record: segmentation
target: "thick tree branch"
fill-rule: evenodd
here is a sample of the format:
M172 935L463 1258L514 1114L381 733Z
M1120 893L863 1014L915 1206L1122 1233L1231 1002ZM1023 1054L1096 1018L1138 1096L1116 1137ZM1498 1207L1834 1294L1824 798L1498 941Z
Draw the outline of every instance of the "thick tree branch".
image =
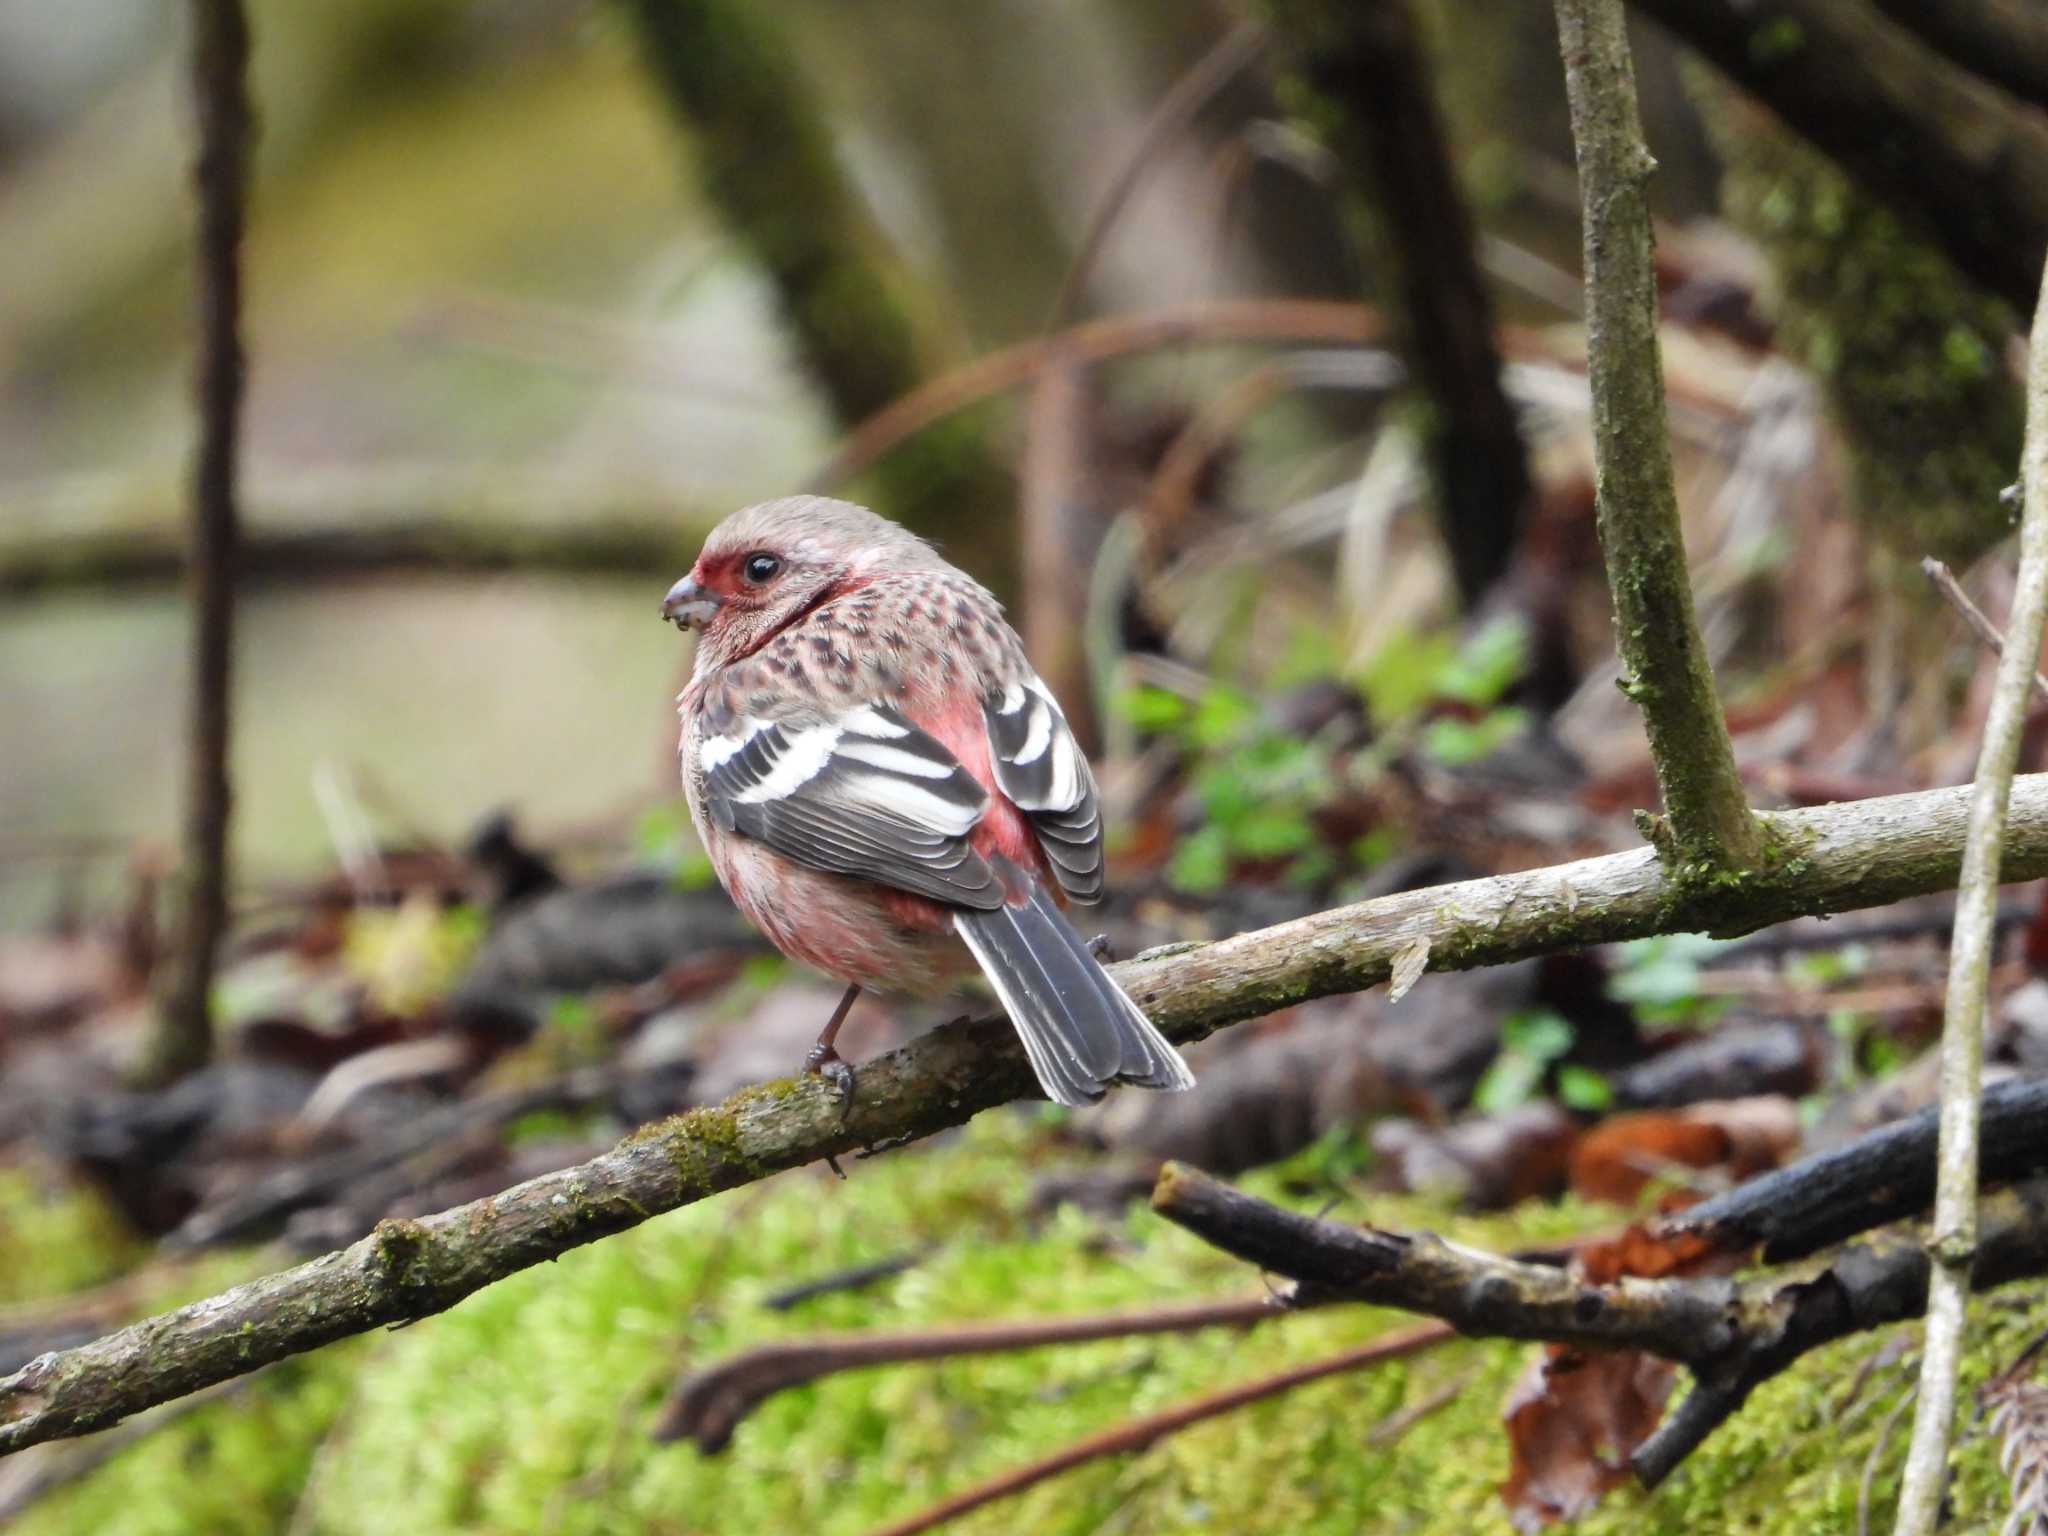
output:
M1973 279L2023 312L2032 311L2048 244L2048 126L1980 80L1933 53L1863 0L1630 0L1634 6L1694 48L1874 193L1911 218ZM1951 0L1928 0L1925 9L1948 8Z
M1976 771L1951 945L1940 1060L1940 1131L1932 1252L1934 1263L1923 1346L1919 1394L1895 1524L1897 1536L1932 1536L1946 1479L1954 1400L1961 1364L1962 1334L1976 1240L1984 1020L1993 952L2003 836L2048 609L2048 284L2044 284L2033 327L2022 481L2024 505L2019 569L2008 631L2000 656Z
M0 1381L0 1452L113 1424L130 1413L343 1337L434 1314L497 1280L687 1203L835 1153L914 1140L1036 1091L1015 1033L1000 1020L946 1026L864 1066L850 1117L822 1079L782 1080L739 1092L723 1103L650 1125L591 1162L530 1181L498 1196L415 1221L389 1221L351 1247L36 1361ZM1464 969L1661 933L1708 929L1734 933L1801 916L1852 910L1953 887L1959 867L1969 790L1951 789L1769 815L1770 832L1786 857L1745 879L1702 887L1669 880L1649 849L1379 898L1207 945L1164 950L1114 967L1119 980L1172 1038L1184 1042L1313 997L1363 989L1386 979L1395 956L1425 943L1432 969ZM2003 874L2013 881L2048 876L2048 775L2015 781Z
M1631 1465L1645 1486L1655 1486L1759 1385L1823 1343L1917 1315L1926 1303L1930 1259L1912 1234L1887 1234L1799 1268L1739 1282L1723 1278L1652 1280L1629 1278L1601 1285L1453 1245L1431 1235L1355 1228L1286 1211L1179 1165L1168 1164L1152 1197L1155 1210L1216 1246L1296 1282L1316 1302L1345 1297L1434 1316L1471 1335L1535 1339L1589 1349L1642 1351L1683 1364L1696 1376L1695 1390L1632 1458ZM1973 1283L1985 1288L2048 1272L2048 1181L2036 1180L1984 1200Z
M1642 709L1669 826L1669 850L1679 877L1723 875L1759 867L1766 853L1760 827L1750 812L1694 612L1668 442L1646 184L1655 167L1642 138L1621 0L1556 0L1580 182L1599 530L1614 608L1622 688Z

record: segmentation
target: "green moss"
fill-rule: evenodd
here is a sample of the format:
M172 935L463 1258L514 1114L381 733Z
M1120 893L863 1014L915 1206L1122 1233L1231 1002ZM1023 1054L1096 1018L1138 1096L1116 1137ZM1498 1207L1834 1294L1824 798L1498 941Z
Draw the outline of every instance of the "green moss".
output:
M847 1183L808 1170L724 1195L495 1285L436 1318L290 1362L130 1449L31 1512L17 1528L30 1535L184 1536L245 1531L476 1533L859 1532L1112 1423L1351 1346L1404 1320L1371 1309L1325 1309L1243 1331L1133 1340L853 1372L768 1399L719 1458L647 1440L647 1420L675 1376L751 1344L832 1328L894 1328L1138 1306L1256 1289L1249 1271L1139 1208L1110 1226L1066 1210L1035 1226L1022 1217L1029 1182L1058 1155L1024 1117L996 1114L929 1148L850 1165ZM1499 1404L1528 1356L1520 1346L1463 1341L1406 1362L1330 1380L1173 1436L1141 1453L1092 1464L961 1522L963 1532L1399 1532L1417 1536L1507 1536L1511 1526L1494 1490L1508 1467ZM1886 1341L1874 1335L1822 1351L1758 1396L1655 1496L1619 1493L1577 1529L1605 1536L1711 1531L1814 1536L1853 1531L1856 1484L1908 1374L1880 1363L1849 1407L1850 1386ZM1421 1201L1352 1195L1337 1213L1397 1225L1434 1225L1460 1240L1500 1248L1610 1223L1611 1213L1532 1204L1503 1219L1452 1218ZM791 1315L761 1305L774 1288L907 1249L930 1246L926 1260L883 1285L818 1297ZM2048 1321L2048 1304L2009 1292L1976 1307L1974 1378ZM1964 1444L1956 1496L1959 1531L1995 1530L2004 1503L1993 1445L1980 1434ZM1327 1195L1309 1160L1249 1180L1261 1192L1315 1208ZM1900 1425L1877 1460L1874 1490L1881 1525L1905 1443ZM1373 1428L1455 1383L1455 1396L1384 1444Z
M112 1208L93 1191L38 1163L0 1165L0 1305L31 1301L76 1291L111 1280L141 1253L143 1245Z

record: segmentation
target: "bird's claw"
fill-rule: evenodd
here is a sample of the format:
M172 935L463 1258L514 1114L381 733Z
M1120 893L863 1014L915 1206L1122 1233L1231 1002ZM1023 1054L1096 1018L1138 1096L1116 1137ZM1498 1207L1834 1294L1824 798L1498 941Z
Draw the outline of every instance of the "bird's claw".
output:
M840 1103L842 1123L849 1117L853 1105L857 1083L855 1071L830 1045L821 1043L812 1047L804 1062L804 1074L822 1076L832 1087Z
M1086 941L1086 948L1089 954L1098 960L1106 963L1114 959L1114 948L1108 933L1098 933Z

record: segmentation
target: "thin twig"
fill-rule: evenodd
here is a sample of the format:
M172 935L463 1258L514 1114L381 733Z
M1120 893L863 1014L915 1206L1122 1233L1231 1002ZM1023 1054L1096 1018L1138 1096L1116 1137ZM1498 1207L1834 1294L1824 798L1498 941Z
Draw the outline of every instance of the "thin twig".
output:
M943 1027L867 1064L849 1117L821 1079L781 1080L644 1128L608 1153L489 1198L416 1220L388 1221L353 1246L33 1362L0 1381L0 1452L109 1425L138 1410L350 1335L428 1316L505 1277L714 1193L872 1143L925 1137L1034 1090L1015 1032L999 1019ZM1791 918L1871 907L1954 885L1969 799L1965 787L1769 815L1773 838L1800 857L1723 888L1677 885L1648 849L1378 898L1221 941L1122 962L1113 973L1169 1037L1184 1042L1310 998L1363 989L1388 978L1395 957L1427 939L1432 969L1467 969L1654 934L1712 929L1733 933ZM2003 872L2012 881L2048 876L2048 775L2016 781Z
M1258 57L1266 42L1262 28L1251 21L1238 24L1161 96L1144 123L1133 145L1090 214L1084 235L1052 305L1046 329L1055 332L1068 324L1109 234L1148 168L1162 149Z
M2020 561L2006 642L2000 658L1977 767L1952 940L1940 1066L1941 1129L1931 1252L1934 1258L1922 1356L1920 1387L1894 1536L1932 1536L1946 1476L1965 1311L1977 1238L1977 1202L1984 1020L2005 825L2048 608L2048 282L2044 285L2033 328L2022 480L2024 492Z
M1414 1355L1456 1337L1452 1329L1441 1323L1424 1323L1386 1334L1339 1354L1206 1395L1088 1436L1042 1459L1009 1470L896 1523L874 1530L869 1536L915 1536L983 1506L1011 1496L1088 1461L1141 1450L1186 1427L1331 1376Z
M1141 1312L1046 1318L921 1330L827 1334L767 1343L741 1352L678 1381L658 1414L651 1433L655 1441L691 1440L707 1455L723 1450L740 1421L773 1394L841 1371L890 1364L1040 1348L1054 1345L1222 1327L1247 1327L1287 1312L1270 1295L1161 1307Z
M238 533L236 466L245 370L239 331L241 280L239 263L251 119L246 87L250 36L240 0L194 0L192 74L199 138L194 177L199 206L196 293L199 353L195 379L201 430L192 478L190 591L192 638L183 847L176 883L177 926L145 1069L155 1079L174 1077L203 1065L212 1054L211 994L216 953L227 924L231 670Z
M1665 410L1646 186L1655 166L1643 142L1621 0L1556 0L1580 178L1599 529L1614 607L1622 689L1642 710L1668 821L1668 844L1675 874L1713 876L1755 869L1765 858L1762 832L1748 805L1695 614L1674 485Z
M2004 636L1965 591L1945 563L1931 556L1921 560L1921 569L1941 594L1959 613L1971 629L1995 656L2003 656ZM2048 700L2048 678L2036 671L2033 677L2034 688L2044 700Z
M1196 302L1085 322L1063 332L1002 348L924 384L859 423L806 481L806 489L823 493L836 488L912 436L955 413L1032 380L1050 361L1090 364L1185 344L1228 345L1278 343L1367 346L1384 342L1384 326L1377 312L1358 304L1298 299L1244 299Z

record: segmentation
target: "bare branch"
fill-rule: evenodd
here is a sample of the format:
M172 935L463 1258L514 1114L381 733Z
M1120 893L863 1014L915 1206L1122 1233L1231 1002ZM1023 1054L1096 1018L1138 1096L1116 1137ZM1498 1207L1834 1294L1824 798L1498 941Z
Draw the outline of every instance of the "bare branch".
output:
M1695 1388L1631 1459L1640 1482L1654 1487L1762 1383L1811 1350L1844 1336L1914 1316L1926 1305L1929 1257L1911 1234L1889 1233L1797 1268L1738 1282L1723 1278L1648 1280L1629 1277L1602 1285L1449 1244L1431 1234L1354 1228L1286 1211L1185 1167L1169 1163L1153 1196L1155 1210L1220 1248L1298 1282L1304 1295L1319 1302L1344 1297L1435 1315L1465 1334L1542 1340L1589 1349L1641 1351L1684 1364L1696 1377ZM1974 1261L1974 1283L1986 1288L2048 1272L2048 1181L2038 1180L1999 1193L1982 1203L1983 1236Z
M351 1247L131 1326L77 1349L44 1355L0 1382L0 1452L110 1425L132 1413L346 1336L431 1315L497 1280L687 1203L835 1153L914 1140L1036 1091L1028 1065L1007 1023L987 1021L946 1026L862 1067L858 1100L844 1120L832 1089L819 1079L779 1080L645 1128L599 1158L422 1220L389 1221ZM1669 880L1649 849L1379 898L1206 945L1160 951L1114 967L1115 975L1170 1037L1183 1042L1311 998L1366 988L1386 979L1396 956L1427 939L1432 969L1465 969L1665 932L1742 931L1801 916L1863 908L1952 887L1959 869L1969 790L1950 789L1770 815L1771 835L1788 857L1742 882L1702 888ZM2048 775L2015 781L2003 874L2012 881L2048 876Z
M1243 1328L1286 1313L1288 1309L1268 1293L1254 1296L1157 1308L1145 1312L1031 1319L1027 1321L918 1330L824 1334L763 1344L734 1355L679 1381L662 1406L651 1433L658 1442L689 1438L702 1453L714 1454L726 1447L737 1424L773 1394L847 1369L1037 1348L1053 1345L1226 1326Z
M1614 608L1622 690L1641 707L1666 811L1674 871L1682 877L1723 875L1757 868L1766 847L1742 786L1695 614L1675 491L1666 420L1646 185L1655 167L1642 138L1621 0L1556 0L1580 179L1599 530Z
M2023 512L2020 561L2014 599L1978 759L1951 946L1940 1062L1941 1127L1931 1253L1934 1259L1915 1418L1898 1506L1895 1536L1932 1536L1947 1476L1949 1444L1971 1270L1975 1254L1985 1006L1996 935L1995 921L2004 831L2048 609L2048 280L2044 284L2032 332L2026 437L2022 460Z

